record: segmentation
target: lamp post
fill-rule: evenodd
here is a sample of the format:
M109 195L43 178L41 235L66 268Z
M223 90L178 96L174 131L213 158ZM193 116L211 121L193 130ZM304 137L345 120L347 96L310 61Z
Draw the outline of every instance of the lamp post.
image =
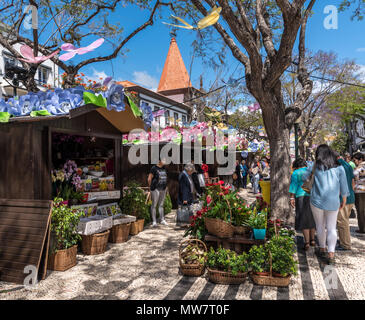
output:
M301 117L300 117L295 121L294 125L295 137L295 159L298 159L299 158L298 141L298 134L299 124L301 121Z

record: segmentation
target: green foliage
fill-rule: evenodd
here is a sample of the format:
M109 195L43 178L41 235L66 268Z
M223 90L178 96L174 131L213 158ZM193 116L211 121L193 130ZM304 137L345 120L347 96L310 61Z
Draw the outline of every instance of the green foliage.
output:
M270 270L269 258L268 251L265 246L261 245L262 246L253 245L255 246L252 246L248 253L248 258L250 267L253 272L269 272Z
M265 208L263 211L259 213L253 212L249 217L247 221L245 224L253 229L266 229L267 225L267 212Z
M120 206L123 213L135 216L138 219L144 219L149 218L149 213L148 206L146 203L146 195L142 189L140 189L140 185L136 182L133 181L129 183L128 182L127 187L124 191L122 200L120 202Z
M55 242L51 251L52 253L60 250L67 249L77 244L81 237L77 232L77 226L81 218L85 213L81 210L73 210L67 206L62 204L63 198L55 198L53 204L51 222L51 230L55 235Z
M207 208L205 208L200 211L197 212L192 218L191 224L190 225L186 231L184 235L184 237L191 236L192 238L196 238L203 241L207 232L206 228L205 227L205 215L207 211Z
M352 13L351 20L355 19L355 18L360 21L364 19L365 11L365 0L342 0L342 1L339 7L339 11L341 12L346 10L349 9L353 10Z
M348 135L344 132L339 132L336 137L334 141L331 144L331 148L336 151L340 154L344 154L347 150Z
M172 211L172 203L171 198L169 193L167 193L165 198L163 207L164 209L164 213L165 215L168 214Z
M291 274L297 274L297 262L294 258L295 248L295 244L294 240L290 237L278 236L274 236L271 240L266 243L266 248L270 251L272 259L272 268L273 272L280 273L283 277Z
M218 270L232 273L232 275L237 275L238 271L243 273L248 271L249 267L248 260L248 256L245 252L240 255L233 251L219 247L216 252L212 247L209 251L207 255L207 266L213 269L217 269Z

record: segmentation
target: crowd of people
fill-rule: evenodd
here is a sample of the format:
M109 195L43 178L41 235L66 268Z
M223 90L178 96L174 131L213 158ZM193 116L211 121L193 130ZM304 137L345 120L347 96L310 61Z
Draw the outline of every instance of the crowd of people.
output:
M297 231L302 231L305 240L304 249L308 250L310 246L316 246L315 235L317 235L319 246L319 254L327 259L329 264L335 264L335 250L351 250L351 242L349 221L352 209L357 201L361 197L355 196L354 190L360 191L364 184L365 172L365 168L364 155L360 153L355 154L352 159L348 153L343 156L338 154L327 145L323 144L318 147L316 151L314 163L308 164L301 158L295 160L292 165L293 170L289 192L291 196L291 204L296 211L295 227ZM359 232L363 232L365 227L361 220L362 215L358 215L359 225ZM302 185L310 181L311 188L308 190ZM355 206L360 213L360 204Z
M319 245L318 253L327 258L329 264L335 264L335 250L351 250L351 242L349 221L354 205L359 213L364 208L364 197L356 196L354 190L365 192L365 156L358 152L351 157L348 153L341 156L333 151L328 145L324 144L317 148L314 161L308 162L301 158L296 159L292 165L292 173L289 191L291 205L295 210L295 229L302 232L305 240L304 249L308 250L310 246L316 247L315 235ZM208 168L205 164L201 165L190 163L185 165L178 179L179 186L178 195L178 202L179 208L198 202L200 197L204 194ZM259 180L270 179L270 158L255 156L250 163L245 159L237 162L232 178L234 187L238 190L242 188L246 190L248 181L251 182L254 195L260 193ZM156 208L158 208L161 224L167 224L164 218L163 206L166 194L167 182L167 171L165 167L165 161L161 160L157 165L153 166L148 176L148 184L150 188L152 201L151 214L153 227L157 226L156 215ZM365 233L365 222L364 215L358 213L359 232ZM306 185L310 181L310 190Z

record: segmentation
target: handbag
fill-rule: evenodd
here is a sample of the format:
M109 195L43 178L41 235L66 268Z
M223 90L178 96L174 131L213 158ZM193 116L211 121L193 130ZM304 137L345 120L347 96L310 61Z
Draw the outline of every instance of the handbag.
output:
M205 184L204 174L198 174L198 178L200 187L203 187L207 186Z
M190 223L190 218L193 214L193 213L189 205L183 205L178 208L176 218L176 223L177 225L182 223L186 224Z
M316 164L314 163L311 174L310 175L308 179L303 183L302 188L305 192L309 194L310 193L313 186L314 182L315 175L314 174L316 166Z

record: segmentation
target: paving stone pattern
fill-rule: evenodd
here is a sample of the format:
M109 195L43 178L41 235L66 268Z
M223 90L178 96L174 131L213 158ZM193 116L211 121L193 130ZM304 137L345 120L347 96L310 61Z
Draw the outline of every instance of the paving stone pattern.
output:
M336 252L337 264L331 271L322 260L317 257L313 249L307 252L302 251L303 237L299 233L296 238L298 248L297 257L299 261L299 274L293 278L288 288L281 288L256 286L249 280L240 285L216 285L209 282L206 275L196 278L184 277L179 273L178 256L178 246L183 237L184 230L174 226L175 211L167 216L168 226L160 225L156 228L148 227L139 235L131 237L128 242L120 244L108 244L108 250L103 254L95 256L87 256L79 253L77 257L78 263L75 267L64 272L49 271L46 279L38 283L34 289L27 289L22 286L8 283L0 282L0 299L72 299L76 300L83 299L97 300L106 299L149 299L156 300L160 299L225 300L235 299L246 300L302 300L365 299L365 236L355 233L357 226L357 219L351 219L351 231L353 248L351 252ZM326 285L326 279L330 273L332 279L337 280L337 287Z

